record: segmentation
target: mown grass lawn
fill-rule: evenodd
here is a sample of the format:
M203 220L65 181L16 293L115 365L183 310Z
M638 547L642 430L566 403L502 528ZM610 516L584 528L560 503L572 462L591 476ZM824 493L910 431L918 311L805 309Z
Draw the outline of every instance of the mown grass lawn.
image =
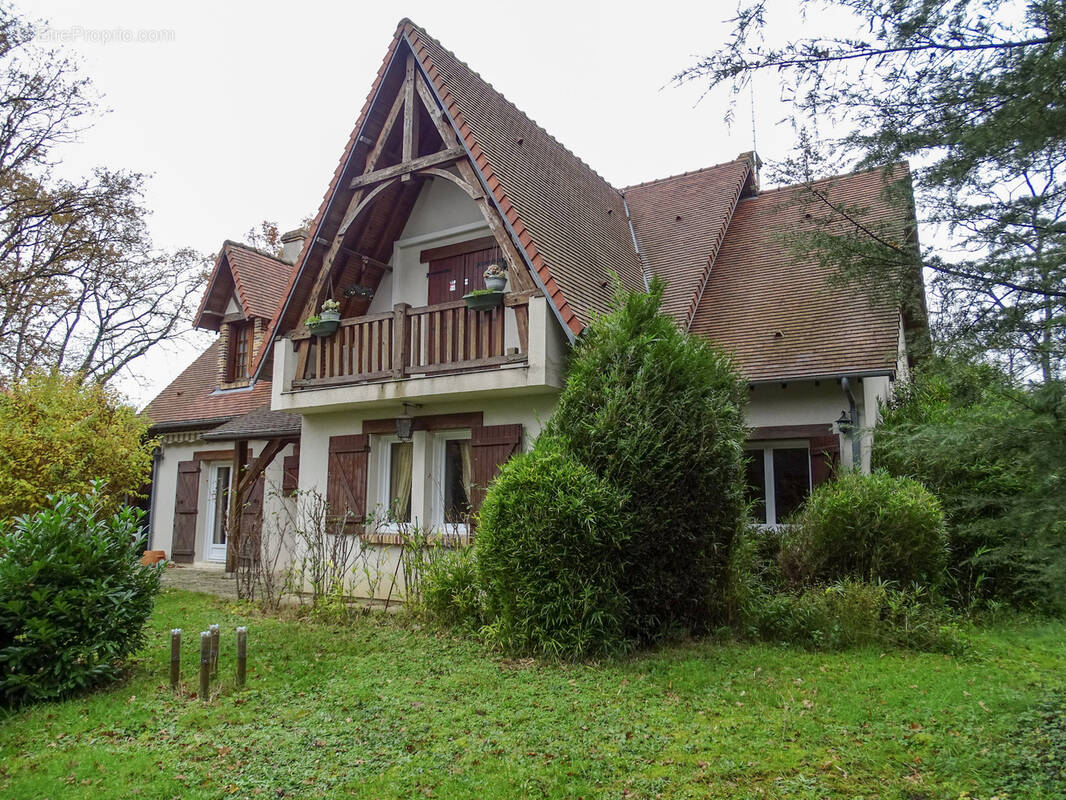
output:
M549 665L503 660L474 643L415 629L395 619L345 628L257 617L209 596L168 589L158 602L149 643L127 682L83 698L23 709L0 720L0 798L113 797L573 797L990 798L1000 789L1010 756L1005 745L1023 713L1066 677L1066 624L1047 623L975 633L972 653L964 657L863 650L837 654L817 654L778 647L706 641L677 645L626 660L598 665ZM167 685L168 629L181 626L187 639L183 668L189 691L195 691L198 656L192 640L212 621L223 624L221 693L209 703L172 695ZM233 628L249 625L249 687L238 694L232 687ZM1012 797L1058 797L1057 790L1031 788Z

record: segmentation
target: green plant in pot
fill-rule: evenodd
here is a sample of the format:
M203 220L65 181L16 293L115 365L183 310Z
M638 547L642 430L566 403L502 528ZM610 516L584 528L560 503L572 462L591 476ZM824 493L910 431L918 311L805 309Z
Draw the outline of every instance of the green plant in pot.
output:
M331 299L323 302L319 314L309 316L305 321L306 326L311 334L320 337L329 336L338 329L340 318L340 304L336 301Z
M463 298L466 302L467 307L472 310L485 310L500 306L504 296L504 291L486 289L475 290L467 294Z

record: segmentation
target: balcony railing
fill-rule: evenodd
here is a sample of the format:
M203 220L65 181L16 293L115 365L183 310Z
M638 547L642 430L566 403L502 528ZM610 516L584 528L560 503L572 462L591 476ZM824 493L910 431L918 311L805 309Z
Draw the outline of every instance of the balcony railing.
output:
M292 385L293 389L384 380L497 368L527 361L529 316L529 295L506 295L502 305L489 310L470 310L463 300L419 308L397 303L391 312L344 319L334 333L327 337L315 337L305 333L295 336L298 354L296 371Z

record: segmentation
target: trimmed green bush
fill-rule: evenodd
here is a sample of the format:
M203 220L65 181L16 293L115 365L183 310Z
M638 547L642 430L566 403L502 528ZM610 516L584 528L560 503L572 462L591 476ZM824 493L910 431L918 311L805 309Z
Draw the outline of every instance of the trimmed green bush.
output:
M431 552L422 570L420 609L432 621L445 626L470 630L478 630L484 622L484 594L477 581L476 560L473 547L461 547L454 550L436 549Z
M656 278L647 293L620 293L611 314L593 319L573 351L565 389L546 430L564 439L570 456L619 491L625 539L618 588L628 601L623 626L626 638L642 642L654 641L672 629L695 633L712 627L723 601L725 579L734 538L743 521L745 502L742 476L744 431L743 411L748 391L729 357L700 338L684 332L660 310L664 285Z
M852 471L843 473L835 480L817 487L783 538L781 553L782 572L794 584L833 581L848 578L870 581L892 581L904 585L914 583L935 587L942 579L947 559L947 538L943 513L937 499L916 480L894 477L882 471L867 475Z
M59 697L117 677L123 661L145 641L144 624L151 613L160 582L161 567L139 565L138 533L140 512L126 507L109 517L104 511L107 500L96 487L89 495L53 495L50 507L0 525L0 699L9 704Z
M513 457L503 467L483 502L474 550L479 581L485 595L489 624L485 629L489 639L508 651L577 658L617 652L626 647L624 629L629 607L621 586L627 537L620 512L627 498L577 460L559 438L541 435L530 452Z

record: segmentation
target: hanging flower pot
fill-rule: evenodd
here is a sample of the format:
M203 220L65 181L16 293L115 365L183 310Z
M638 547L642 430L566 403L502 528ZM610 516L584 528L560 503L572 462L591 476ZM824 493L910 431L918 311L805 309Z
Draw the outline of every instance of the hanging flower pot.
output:
M310 316L305 322L305 324L311 334L317 337L326 337L331 335L339 328L339 313L335 319L323 319L318 315Z
M489 265L483 274L487 290L500 292L504 290L507 280L507 275L506 270L502 263L497 262Z
M500 306L503 302L504 292L490 289L476 290L464 296L467 308L474 310L485 310Z

